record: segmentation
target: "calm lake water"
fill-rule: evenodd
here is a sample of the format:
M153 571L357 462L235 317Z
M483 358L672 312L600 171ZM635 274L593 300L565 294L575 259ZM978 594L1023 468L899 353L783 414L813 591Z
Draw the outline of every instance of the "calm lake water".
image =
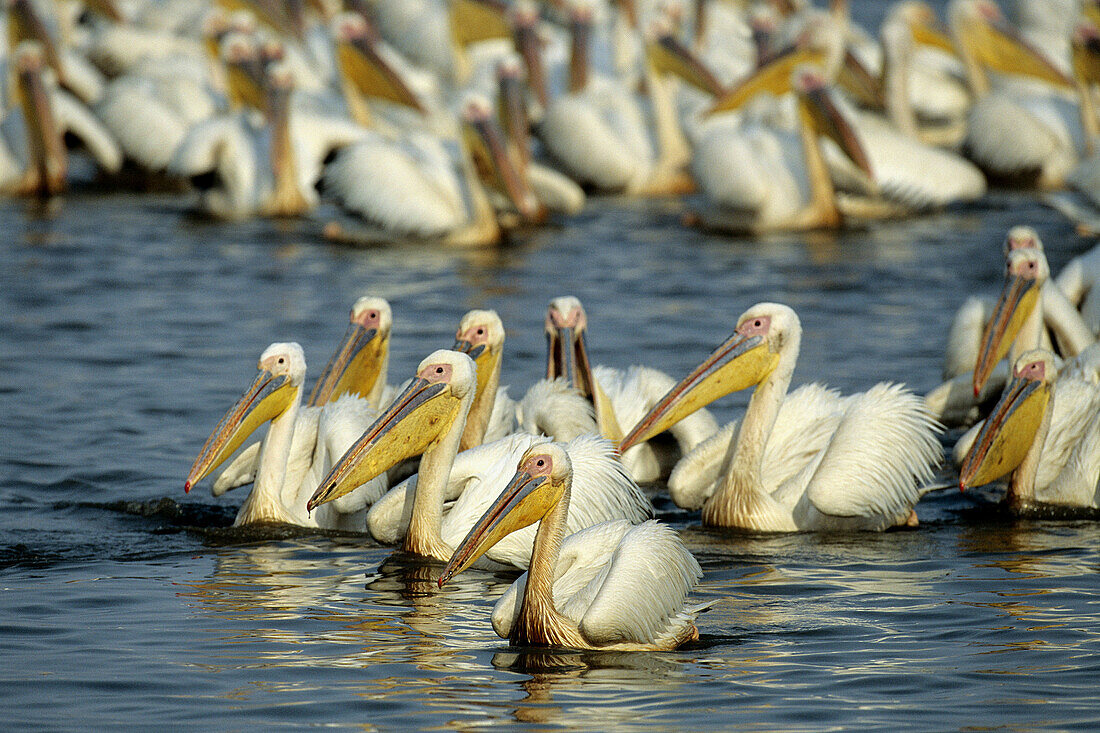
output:
M923 391L937 384L948 319L967 293L999 291L1001 238L1012 223L1033 223L1041 230L1053 269L1092 244L1027 196L996 193L979 207L853 232L747 241L712 237L679 228L680 204L600 200L575 219L478 253L447 252L424 245L358 251L326 244L316 235L321 222L212 224L189 218L181 196L74 195L50 210L20 202L0 203L0 444L0 688L8 727L97 728L127 724L226 729L329 725L372 728L481 728L517 724L530 729L1019 729L1100 727L1100 583L1100 524L1084 521L1013 521L997 513L994 496L942 492L918 506L920 529L849 537L736 535L712 531L656 494L659 516L681 531L706 572L696 597L718 602L700 621L701 642L673 653L559 653L511 648L490 629L489 609L511 578L470 570L440 591L432 583L440 567L398 555L364 537L287 532L259 535L227 530L241 494L212 499L205 484L185 497L183 478L210 429L253 376L257 354L275 339L301 341L314 376L345 329L347 308L363 292L387 296L395 311L391 381L403 380L429 351L450 345L459 316L470 307L496 308L509 328L503 378L517 393L539 377L543 362L542 318L550 297L573 292L586 303L594 361L620 367L642 362L680 377L731 331L738 313L761 299L787 302L799 311L805 332L795 384L818 379L848 392L893 379ZM723 420L743 410L748 396L736 394L715 407Z

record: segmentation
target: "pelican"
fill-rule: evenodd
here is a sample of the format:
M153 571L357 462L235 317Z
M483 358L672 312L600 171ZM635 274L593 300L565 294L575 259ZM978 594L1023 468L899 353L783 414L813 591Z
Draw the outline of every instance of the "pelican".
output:
M465 314L460 321L455 338L454 351L465 353L473 359L477 369L477 390L468 415L458 451L464 451L487 442L492 442L512 433L515 426L515 415L516 403L507 396L507 387L500 387L500 379L505 333L502 321L496 311L475 309Z
M960 489L987 484L1011 473L1006 501L1011 511L1020 512L1035 504L1049 504L1073 507L1100 508L1100 390L1096 382L1074 377L1057 379L1058 373L1053 354L1042 349L1022 353L1014 364L1012 378L963 462L959 481ZM1076 419L1057 423L1053 417L1058 403L1073 403Z
M458 448L477 388L477 368L467 354L439 349L417 367L417 376L326 476L306 506L311 509L338 498L402 460L422 453L419 473L373 506L368 521L368 530L381 541L399 538L405 526L403 549L416 554L449 561L455 546L499 493L525 449L547 439L519 434L460 454ZM617 460L612 444L593 435L582 435L570 442L569 449L575 473L576 498L566 523L570 532L607 520L622 519L639 523L651 514L651 506ZM502 541L486 555L497 563L526 568L530 561L533 530ZM454 501L448 510L444 502Z
M580 301L574 296L559 296L550 301L545 326L548 344L547 379L563 378L593 404L599 434L617 443L623 436L622 424L632 425L651 409L674 384L674 379L659 370L636 365L622 371L601 365L593 367L587 351L587 315ZM717 430L717 423L707 410L702 409L670 426L670 432L675 439L681 455L685 455ZM622 451L622 460L635 480L645 482L655 481L667 472L653 446L643 443Z
M1037 347L1050 348L1051 342L1043 325L1051 330L1064 355L1072 357L1095 341L1095 337L1060 288L1048 281L1049 269L1039 235L1030 226L1012 227L1005 240L1006 278L1002 299L1012 290L1028 291L1034 284L1035 291L1021 302L1024 307L1015 307L1003 300L995 306L978 297L971 297L959 309L950 327L944 370L945 382L925 396L926 404L940 420L953 425L971 420L975 405L992 399L1008 378L1008 370L998 366L1011 344L1016 343L1013 356ZM987 353L983 376L977 379L978 363L995 334L997 346L1003 346L998 355L992 352ZM1011 320L1002 320L996 330L990 324L995 310ZM1013 254L1018 251L1032 254Z
M291 443L288 461L292 466L310 466L320 435L323 447L329 448L334 444L325 442L334 430L344 434L336 444L344 447L330 449L327 455L338 456L360 435L365 426L358 415L369 415L366 425L396 391L387 382L390 334L392 327L392 311L388 302L382 297L366 295L357 299L351 308L348 327L341 344L321 373L304 407L299 410ZM257 442L245 448L222 472L211 488L215 497L253 481L256 475L261 442ZM290 478L291 483L299 482L296 474Z
M79 139L101 170L110 173L118 172L122 161L121 152L111 135L83 104L67 92L56 87L47 73L45 53L42 46L35 41L23 41L13 51L11 64L19 107L8 111L0 125L0 192L18 195L53 195L65 189L68 175L68 154L63 136L71 135Z
M1084 142L1084 131L1095 128L1094 114L1085 95L1075 95L1075 82L1040 53L1030 47L1005 20L999 8L989 0L955 0L949 8L949 26L963 60L969 85L977 98L969 114L968 131L964 145L970 157L992 177L1036 184L1040 188L1060 188L1066 176L1080 158ZM1013 75L1012 81L992 86L987 69Z
M572 43L567 93L550 101L537 127L538 135L551 155L570 176L582 184L605 190L637 195L663 195L683 193L694 189L685 169L690 159L690 149L679 126L671 90L648 59L644 61L645 85L653 113L654 134L651 138L647 117L632 92L619 79L590 73L589 40L592 28L592 14L589 8L574 8L572 12Z
M233 526L269 523L283 523L303 526L362 531L365 508L387 488L383 476L349 494L343 501L314 514L306 510L305 500L316 485L316 475L327 467L329 453L323 449L335 435L321 436L318 429L317 442L322 449L297 455L308 465L289 464L306 371L304 355L300 346L293 342L272 344L261 355L258 365L259 376L224 416L206 442L192 466L185 483L186 492L230 456L253 431L265 422L272 422L256 460L256 473L253 488L238 512ZM360 415L362 425L368 424L374 415L373 411Z
M364 130L349 120L319 116L291 106L292 78L284 62L274 62L267 67L263 92L268 123L257 130L245 112L211 119L192 127L179 145L168 167L168 171L191 178L214 172L219 185L202 193L199 206L208 214L217 218L241 219L256 215L278 217L298 216L314 208L318 202L316 184L321 175L323 162L332 151L360 139Z
M516 581L495 605L491 618L496 633L514 644L602 650L670 650L699 637L694 617L699 608L685 608L685 600L702 574L700 566L673 530L652 520L635 526L623 520L603 522L566 537L573 475L569 451L559 443L535 446L522 455L515 473L498 498L470 530L437 580L440 587L513 532L538 522L528 571Z
M620 446L624 451L720 396L752 386L756 388L738 429L729 444L729 465L712 494L703 498L702 515L704 524L770 532L878 530L914 522L913 507L942 455L936 436L939 426L916 397L898 385L880 383L868 391L843 399L830 395L839 416L820 452L789 444L779 454L776 428L799 351L801 332L800 320L789 306L762 302L740 316L735 332L698 367L673 388L626 436ZM821 416L809 415L801 419L821 420Z

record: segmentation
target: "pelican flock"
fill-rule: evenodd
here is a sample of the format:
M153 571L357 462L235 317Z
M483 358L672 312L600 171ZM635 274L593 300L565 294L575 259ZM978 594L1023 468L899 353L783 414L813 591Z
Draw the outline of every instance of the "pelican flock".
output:
M0 193L15 197L59 198L67 192L162 187L182 193L178 212L231 221L262 217L301 219L312 238L372 247L415 240L443 247L490 247L524 231L581 216L591 196L663 197L687 226L739 236L844 227L972 205L998 186L1023 189L1072 218L1081 232L1100 231L1100 15L1094 2L950 0L941 18L923 2L896 2L876 33L856 25L845 2L784 1L407 0L199 0L193 3L7 0L0 105ZM404 384L388 385L393 310L376 294L355 301L344 338L306 395L306 356L296 341L274 342L261 352L256 378L212 430L184 481L187 492L223 464L213 495L251 484L235 524L277 523L349 532L444 565L438 585L470 567L523 574L495 605L492 627L514 643L592 649L671 649L699 638L691 592L703 571L676 532L656 519L651 497L662 492L703 524L752 532L855 532L913 528L945 455L939 433L958 428L953 455L963 489L1007 480L1006 507L1024 515L1037 506L1100 509L1100 249L1082 253L1053 274L1038 232L1022 225L1004 242L1004 283L999 297L966 299L949 334L942 385L922 397L890 378L847 397L816 382L794 383L803 327L794 309L780 303L714 304L736 320L733 334L680 382L647 364L594 365L589 357L590 316L575 296L554 297L545 312L508 328L541 326L547 339L546 372L522 376L505 356L506 324L494 310L455 311L454 345L396 369ZM729 393L753 389L743 416L721 427L705 407Z

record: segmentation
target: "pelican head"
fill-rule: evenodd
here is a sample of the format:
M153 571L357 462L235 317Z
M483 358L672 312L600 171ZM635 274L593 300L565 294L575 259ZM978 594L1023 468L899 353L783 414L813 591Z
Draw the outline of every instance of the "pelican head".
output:
M724 91L722 85L692 50L679 41L674 32L672 24L665 18L658 18L653 21L649 29L646 51L649 62L656 71L675 75L709 95L718 96Z
M534 446L526 452L519 462L516 472L494 504L484 513L457 548L440 576L438 583L440 587L451 578L468 567L505 536L541 520L562 498L570 488L572 477L572 466L564 446L558 442Z
M467 354L473 359L477 369L477 388L478 394L482 393L491 375L500 363L505 339L504 326L498 314L492 310L471 310L463 316L457 330L453 350Z
M325 367L309 397L308 405L320 405L332 401L346 393L352 393L367 398L385 386L379 384L379 378L385 370L388 358L389 339L392 327L392 312L389 303L382 297L368 295L358 298L350 311L349 324L340 347Z
M983 328L980 350L973 374L973 386L975 396L979 395L994 367L1007 353L1023 326L1040 302L1042 286L1049 277L1049 267L1044 253L1040 249L1029 248L1010 251L1006 259L1006 270L1004 286L990 319Z
M904 22L909 31L914 43L939 50L952 55L956 55L954 45L945 29L940 28L935 12L927 3L920 0L907 0L895 5L889 14L888 19L897 18Z
M801 66L812 65L821 68L826 79L833 80L839 71L844 55L844 34L837 22L824 15L812 21L793 47L776 53L748 77L718 98L706 115L737 110L758 94L766 92L778 96L792 91L792 73Z
M430 449L450 432L458 419L464 419L477 386L477 369L468 355L453 351L438 350L421 362L417 370L417 375L357 441L353 444L322 481L307 504L307 511L340 497L405 460L421 454Z
M565 377L569 383L590 396L591 368L585 343L585 337L587 330L587 316L579 299L572 295L555 297L549 304L544 326L548 345L546 378L551 379Z
M959 481L960 489L988 484L1008 474L1018 467L1032 446L1048 406L1052 384L1058 373L1053 354L1040 348L1023 353L1014 363L1012 378L1006 387L992 413L987 419L962 464Z
M60 54L56 40L36 8L36 4L30 0L11 0L7 4L9 47L13 49L23 42L32 41L38 44L44 59L59 75L63 72Z
M697 367L667 393L634 427L620 444L620 453L635 445L644 442L666 430L697 410L730 393L758 385L768 378L778 366L783 352L796 353L800 339L801 329L799 320L793 309L781 304L763 303L754 306L739 317L735 331Z
M1003 255L1007 258L1010 252L1019 249L1036 249L1043 251L1043 244L1036 230L1029 226L1015 226L1010 229L1005 238Z
M463 106L462 119L463 137L482 181L504 194L519 213L525 220L533 221L542 217L545 213L518 169L516 163L508 153L504 137L494 118L493 109L486 98L472 94Z
M426 113L426 109L398 72L384 58L380 50L380 38L375 28L360 14L353 12L345 12L337 15L332 22L337 58L341 73L364 96L382 99Z
M519 0L512 7L508 15L513 31L514 46L522 57L527 74L528 83L543 111L549 105L549 94L545 70L542 60L542 42L538 34L539 8L532 0Z
M825 75L818 67L811 65L801 65L791 73L791 86L798 95L800 102L799 107L803 125L807 125L818 134L826 136L835 142L852 163L873 180L874 174L869 158L852 125L834 100Z
M272 343L261 355L257 366L259 373L254 381L224 416L206 442L192 466L185 483L186 492L234 453L247 438L264 423L277 418L298 402L306 371L306 364L303 351L298 343Z

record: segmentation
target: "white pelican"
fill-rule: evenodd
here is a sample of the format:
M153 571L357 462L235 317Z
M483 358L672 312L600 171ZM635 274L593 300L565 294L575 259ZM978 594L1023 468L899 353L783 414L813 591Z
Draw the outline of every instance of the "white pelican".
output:
M394 389L387 384L390 333L392 328L392 312L389 303L383 298L376 296L362 296L352 305L348 328L340 345L318 378L305 406L299 410L289 451L288 463L303 467L311 465L318 441L318 435L324 436L323 443L334 430L350 434L339 439L340 450L328 451L333 459L337 457L361 434L364 426L356 416L359 412L370 416L368 424L383 402L393 395ZM222 472L211 488L215 497L253 481L256 475L261 442L257 442L245 448ZM296 474L290 478L291 483L300 482ZM345 395L349 395L348 400L339 400ZM314 476L314 486L320 477Z
M1011 472L1006 502L1013 511L1027 510L1035 504L1050 504L1073 507L1100 508L1100 389L1095 380L1089 381L1074 375L1059 378L1053 355L1041 349L1022 353L1014 364L1012 378L963 462L959 483L961 489L990 483ZM1076 419L1057 422L1054 417L1057 403L1072 403Z
M306 368L302 347L295 343L275 343L262 352L258 365L259 376L224 416L201 450L188 475L185 485L186 492L233 453L252 432L265 422L271 421L271 425L259 449L254 486L237 513L234 526L264 523L285 523L303 526L362 531L365 509L387 487L383 476L348 494L343 501L314 514L306 510L306 499L316 485L316 476L326 468L332 454L325 450L331 436L317 434L317 442L321 450L311 450L297 457L306 461L307 465L289 465ZM371 410L358 415L361 425L368 425L375 413ZM333 452L341 447L331 446Z
M953 0L948 11L950 28L964 62L968 80L976 99L968 117L968 131L964 146L969 156L992 177L1037 185L1042 188L1059 187L1081 156L1084 143L1084 130L1095 129L1095 121L1086 119L1094 112L1075 95L1074 81L1043 55L1030 47L1006 21L997 5L989 0ZM1012 75L1012 79L993 86L986 69Z
M503 323L496 311L475 309L468 312L461 318L455 337L454 351L465 353L473 359L477 370L477 390L468 415L458 451L464 451L482 444L502 438L514 431L516 403L508 397L507 387L500 387L500 380L505 334Z
M874 174L871 164L850 122L836 105L821 73L812 67L795 68L789 83L796 92L796 129L792 131L775 121L776 103L768 104L763 121L754 119L761 103L746 111L746 120L736 128L718 127L698 142L691 168L710 205L699 213L699 224L722 231L753 232L839 227L843 217L819 141L820 134L833 139L870 184Z
M422 453L419 473L375 504L368 518L368 531L383 541L399 538L405 526L403 549L416 554L449 561L454 548L506 483L520 454L532 444L546 439L525 435L514 436L458 454L458 447L477 388L477 369L470 357L459 352L438 350L418 365L417 376L326 476L307 505L311 509L338 498L401 461ZM568 444L575 472L575 496L566 525L571 532L611 518L642 521L651 514L651 506L617 460L613 445L593 435L583 435ZM499 543L487 556L494 561L523 568L530 562L532 531ZM448 509L444 502L454 501Z
M589 8L574 8L572 12L572 45L567 93L550 101L536 127L538 135L555 161L576 181L603 190L639 195L667 195L687 192L695 188L686 171L691 151L680 127L670 88L649 60L644 60L645 86L653 116L653 135L645 111L630 88L619 78L590 73L589 42L592 26L592 14Z
M1095 341L1095 337L1060 288L1049 280L1049 270L1038 233L1030 227L1019 226L1011 228L1005 240L1006 279L1000 303L996 305L978 297L971 297L959 308L950 328L944 368L945 383L926 394L925 403L937 418L951 426L972 420L974 407L993 398L1008 378L1008 370L999 364L1011 344L1015 343L1013 356L1038 347L1051 348L1051 341L1043 324L1052 332L1064 355L1072 357ZM982 351L988 351L995 335L1000 353L986 353L981 379L976 378ZM1013 292L1022 306L1012 306L1006 299ZM1002 315L1002 320L993 326L994 311ZM1035 290L1027 299L1022 297L1033 285ZM1035 253L1017 255L1012 253L1029 250Z
M13 51L11 64L19 107L8 111L0 125L0 192L19 195L52 195L65 189L68 172L68 154L63 136L71 135L80 140L100 169L108 173L118 172L122 162L122 156L117 144L106 129L82 103L67 92L56 87L47 72L42 46L34 41L23 41Z
M803 446L789 444L791 452L777 455L776 426L799 351L801 328L797 315L787 306L764 302L749 309L739 319L734 334L676 386L623 440L624 449L668 427L685 415L723 395L752 386L755 390L739 427L729 444L729 465L715 492L704 499L701 515L705 524L761 531L808 531L879 530L914 522L913 506L942 457L936 434L938 426L917 397L896 385L881 383L866 392L841 400L831 394L836 410L843 412L822 450L811 453Z
M659 370L636 365L623 371L600 365L593 368L587 349L587 314L576 296L559 296L550 301L545 326L548 343L547 380L563 378L593 404L599 434L617 443L623 438L623 425L632 425L654 406L674 384L674 379ZM676 441L680 455L685 455L717 430L717 423L707 410L702 409L670 426L669 430ZM623 451L622 460L635 480L644 482L655 481L667 472L653 447L647 443L635 445Z
M321 175L323 162L330 153L363 137L364 130L349 120L313 114L291 106L292 80L283 62L276 62L267 67L264 92L268 123L257 130L245 112L205 121L191 128L178 147L168 167L170 173L196 178L212 172L217 179L218 186L202 192L200 203L202 209L211 216L229 219L241 219L256 215L277 217L302 215L318 204L316 184Z
M703 573L674 530L652 520L634 527L622 520L601 523L566 537L573 471L569 453L564 445L552 443L533 447L522 456L515 473L499 497L470 530L439 577L440 587L511 533L538 522L529 570L515 582L493 608L492 622L497 634L515 644L587 649L628 650L670 650L699 637L693 618L699 609L685 607L685 599Z

